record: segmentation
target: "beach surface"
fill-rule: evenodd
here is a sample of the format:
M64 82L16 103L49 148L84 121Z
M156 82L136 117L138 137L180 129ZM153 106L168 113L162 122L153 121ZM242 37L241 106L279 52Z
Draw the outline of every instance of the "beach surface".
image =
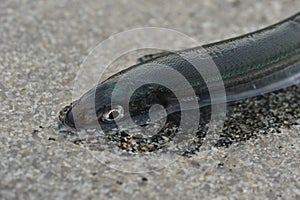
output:
M296 123L299 119L299 88L296 87L270 95L266 95L256 99L258 105L270 105L275 116L274 123L265 117L268 110L260 109L253 111L240 110L226 122L227 132L248 131L258 133L261 127L263 133L256 137L252 137L242 142L233 142L227 147L213 148L199 152L189 157L180 156L160 169L154 169L147 172L130 171L140 166L144 158L141 154L133 161L124 163L121 161L114 164L124 167L130 172L109 164L115 160L103 161L80 145L62 137L60 132L55 128L58 121L58 114L61 109L72 101L72 92L76 77L82 63L96 45L114 34L136 28L151 27L160 27L175 30L194 38L201 44L217 41L254 31L277 22L299 11L300 1L286 0L243 1L239 0L213 1L208 0L200 1L193 0L181 1L128 1L124 0L116 2L107 0L99 1L62 0L42 1L12 1L1 1L0 8L0 93L1 111L0 130L1 135L0 150L0 199L7 199L279 199L300 199L300 126ZM252 100L240 101L240 107L246 108ZM129 56L124 62L128 65L137 61ZM257 118L254 125L246 124L253 119L253 112ZM261 120L263 125L256 126Z

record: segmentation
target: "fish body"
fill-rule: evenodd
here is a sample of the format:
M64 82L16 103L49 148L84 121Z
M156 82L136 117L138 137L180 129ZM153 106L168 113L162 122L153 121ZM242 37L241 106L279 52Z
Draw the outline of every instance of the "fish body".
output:
M145 125L149 118L149 110L153 105L158 104L164 107L167 115L183 110L196 109L212 104L221 103L224 99L228 102L266 93L299 83L300 79L300 13L287 19L263 29L244 35L218 42L170 53L163 53L128 68L116 74L94 87L80 98L62 110L59 117L64 124L73 128L92 128L100 126L105 129L117 128L116 122L122 123L125 119L132 118L138 125ZM219 83L223 84L226 94L225 98L219 97L211 98L209 85L218 85ZM189 88L182 81L169 73L170 69L181 75L188 82ZM218 73L211 73L211 68L209 60L218 68ZM134 93L128 93L132 85L141 85ZM129 113L121 106L129 98ZM164 80L167 86L155 82L152 80ZM127 84L117 84L125 80ZM112 95L114 95L114 105L112 105ZM122 78L130 73L127 79ZM196 101L197 105L190 103Z

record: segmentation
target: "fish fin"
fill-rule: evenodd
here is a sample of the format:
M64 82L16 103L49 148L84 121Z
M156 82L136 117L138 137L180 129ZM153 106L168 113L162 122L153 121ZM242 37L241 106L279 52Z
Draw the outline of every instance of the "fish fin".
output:
M141 63L149 61L164 55L166 55L169 53L167 52L159 52L161 53L147 54L139 58L138 59L138 63Z

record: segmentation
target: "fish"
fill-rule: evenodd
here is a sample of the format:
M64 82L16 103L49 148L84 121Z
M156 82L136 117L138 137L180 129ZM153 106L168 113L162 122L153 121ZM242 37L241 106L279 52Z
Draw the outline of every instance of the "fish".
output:
M100 127L104 130L118 129L120 124L125 128L130 125L126 121L130 119L139 126L146 126L151 120L160 119L159 115L155 115L154 119L149 116L150 108L158 104L166 110L163 116L170 116L175 113L187 110L198 109L215 104L232 102L270 92L300 83L300 12L288 18L270 26L247 34L221 41L173 52L166 52L146 56L140 59L141 62L117 73L95 86L69 105L63 108L59 114L59 119L64 125L73 129L92 128ZM209 87L220 84L224 86L225 96L211 97ZM190 88L179 79L169 73L167 68L179 73L189 84ZM212 72L208 60L212 60L218 70L218 73ZM165 80L168 87L158 83L151 83L152 79L157 80ZM128 92L133 84L140 86L132 93ZM114 102L112 105L112 97L114 97ZM205 72L205 77L200 72Z

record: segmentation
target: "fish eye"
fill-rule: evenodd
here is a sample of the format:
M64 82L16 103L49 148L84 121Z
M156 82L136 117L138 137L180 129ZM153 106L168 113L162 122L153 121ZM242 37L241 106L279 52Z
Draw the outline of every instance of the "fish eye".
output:
M122 106L117 105L117 106L112 107L112 108L104 113L102 117L103 121L108 122L116 121L121 119L122 117L123 119L124 114L124 110Z

